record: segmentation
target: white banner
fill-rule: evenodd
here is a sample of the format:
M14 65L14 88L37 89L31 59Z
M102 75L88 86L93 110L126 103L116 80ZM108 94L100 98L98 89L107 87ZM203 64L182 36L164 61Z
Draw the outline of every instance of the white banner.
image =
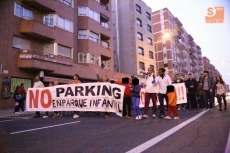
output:
M186 88L184 83L179 83L175 84L171 84L175 87L177 95L177 104L180 104L187 103L187 95ZM141 108L144 107L145 101L145 92L144 88L142 88L140 94L140 103L139 105ZM150 107L154 106L152 104L152 100L150 99L149 107ZM159 105L158 96L157 98L157 105ZM165 106L166 105L166 101L164 101Z
M39 88L29 88L27 92L26 103L26 111L86 111L113 112L122 117L124 91L125 87L120 85L113 84L107 83L81 83L83 84L60 85L51 87Z

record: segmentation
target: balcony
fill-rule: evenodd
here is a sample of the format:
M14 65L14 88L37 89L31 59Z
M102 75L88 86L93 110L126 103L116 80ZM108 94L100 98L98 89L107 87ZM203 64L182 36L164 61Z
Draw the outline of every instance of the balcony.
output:
M175 26L175 30L181 34L185 33L184 32L182 28L180 27L182 26Z
M55 40L55 30L53 26L48 26L44 24L43 25L43 21L35 20L23 20L23 18L20 22L20 33L26 35L30 37L47 41L51 41Z
M189 48L190 53L195 53L196 52L193 47L189 47L188 50Z
M194 41L189 40L188 42L191 47L193 47L195 45Z
M192 61L191 64L191 66L194 66L192 67L196 66L196 62L194 61Z
M70 58L68 58L51 54L40 51L34 50L23 50L19 52L18 65L19 68L29 69L33 69L49 71L62 71L62 70L66 72L66 70L70 70L73 66L73 60Z
M48 12L46 13L50 12L48 13L52 12L56 12L57 4L56 0L22 0L23 3L28 5L34 8L43 12Z
M182 60L181 60L177 62L177 64L183 67L187 64Z
M196 59L196 57L195 53L190 53L190 57L192 60Z
M189 41L193 41L194 40L192 36L189 34L188 35L188 39Z
M186 50L184 51L183 52L183 56L186 58L190 57L189 56L189 54Z
M177 37L176 39L176 43L177 47L181 49L181 50L185 49L185 47L181 39L179 38L181 37Z
M174 17L174 19L178 26L183 26L183 25L177 17Z
M196 72L196 69L193 67L191 67L191 72L194 73Z

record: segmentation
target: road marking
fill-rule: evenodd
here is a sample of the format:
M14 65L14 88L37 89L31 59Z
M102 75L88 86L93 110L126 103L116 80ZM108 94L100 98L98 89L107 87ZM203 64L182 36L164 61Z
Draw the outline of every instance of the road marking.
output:
M139 153L144 151L156 144L167 137L179 130L188 124L197 119L208 111L209 110L205 110L193 117L184 122L169 130L156 137L155 137L144 143L126 152L127 153Z
M9 118L13 120L6 120L0 121L0 123L3 122L1 123L6 122L15 121L20 120L31 119L29 116L28 118L27 117L16 119Z
M225 151L225 153L230 153L230 133L229 131L229 135L226 148Z
M33 131L44 129L49 128L60 126L71 124L79 123L81 121L75 121L77 122L73 122L61 124L49 126L38 128L21 131L9 133L11 134L15 134L28 132Z

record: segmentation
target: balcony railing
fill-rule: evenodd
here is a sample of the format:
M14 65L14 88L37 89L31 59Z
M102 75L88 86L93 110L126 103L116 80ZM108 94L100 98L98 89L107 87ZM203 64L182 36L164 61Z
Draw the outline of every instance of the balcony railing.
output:
M52 12L55 12L57 8L57 6L55 5L57 5L55 0L22 0L22 2L34 8L43 12L50 12L48 13Z
M100 3L101 7L105 9L106 10L108 10L108 6L104 4Z
M34 68L41 69L39 68L50 70L53 70L53 64L59 64L67 66L73 66L73 60L70 58L65 57L57 55L52 54L47 52L40 51L32 49L26 49L24 50L20 50L19 53L19 62L18 66L21 68ZM42 68L42 66L44 62L48 62L51 63L46 66L48 67L44 67Z
M25 18L21 20L20 23L20 33L24 34L28 36L40 39L47 40L53 40L55 39L55 35L54 27L55 29L54 25L51 24L39 19L33 18L29 17L31 18L22 17Z
M101 21L101 26L107 29L109 29L109 27L108 23L102 22Z

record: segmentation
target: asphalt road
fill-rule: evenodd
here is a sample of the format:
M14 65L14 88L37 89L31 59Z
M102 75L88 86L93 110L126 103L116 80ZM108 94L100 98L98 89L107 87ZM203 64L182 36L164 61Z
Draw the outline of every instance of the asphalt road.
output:
M18 116L9 116L0 118L0 153L45 153L56 152L79 153L115 153L134 152L157 153L228 153L225 148L230 147L228 142L230 129L230 104L227 111L219 111L217 105L213 111L193 111L183 110L179 111L180 120L168 120L156 118L151 118L139 120L131 119L123 119L113 114L107 119L103 119L103 116L97 116L93 113L86 113L82 112L80 118L75 119L71 118L73 114L67 114L62 118L58 118L54 119L50 118L45 119L41 118L31 118L32 114L26 114ZM148 113L151 114L151 109Z

